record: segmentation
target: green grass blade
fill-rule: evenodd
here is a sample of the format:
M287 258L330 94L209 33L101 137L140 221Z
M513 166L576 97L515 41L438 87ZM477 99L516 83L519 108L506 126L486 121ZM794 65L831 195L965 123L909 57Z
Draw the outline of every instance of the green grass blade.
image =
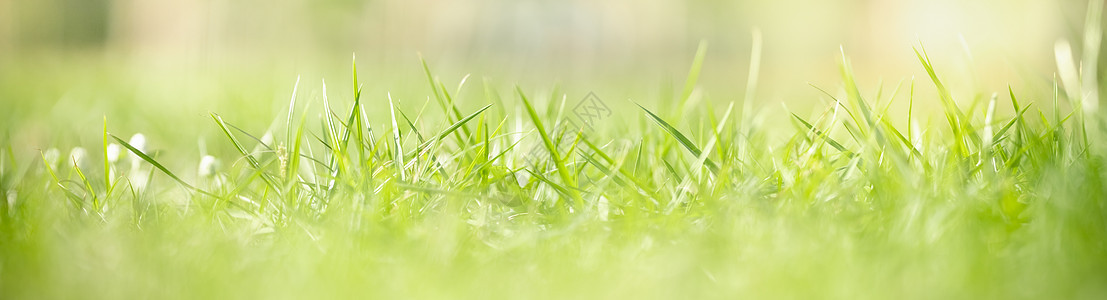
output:
M81 200L84 199L72 191L72 190L65 186L59 178L54 171L54 167L50 164L49 160L45 156L45 154L40 152L40 156L46 168L45 168L47 172L51 177L55 185L57 185L67 196L71 201L76 209L81 207Z
M699 43L695 56L684 85L679 103L683 104L689 99L698 81L699 76L707 50L707 42L704 40Z
M443 139L448 135L456 131L460 127L464 124L468 122L488 109L493 105L489 104L453 124L445 130L434 136L434 138L428 140L414 149L414 150L406 155L411 156L422 151L437 141Z
M532 121L536 127L542 140L544 145L550 154L553 161L557 169L558 174L561 178L564 184L568 185L568 192L571 200L578 204L580 200L580 196L575 189L575 181L571 176L564 161L552 140L549 136L538 114L520 87L516 86L516 91L522 100Z
M657 124L668 134L673 137L688 151L695 157L701 157L702 152L694 143L678 130L649 110L640 105L636 104L646 113L649 118ZM705 165L713 172L718 172L718 166L708 158L705 158Z
M393 162L399 173L401 181L406 181L405 166L404 159L401 136L395 113L394 102L390 94L388 95L389 101L389 106L393 131L394 153Z
M277 183L265 173L261 163L246 150L246 149L233 134L230 130L230 126L218 115L213 113L210 115L214 121L224 134L232 143L236 149L247 161L250 166L256 171L261 173L261 177L271 189L279 191Z
M108 134L132 153L151 165L181 185L188 189L199 193L216 198L220 198L219 196L196 187L186 182L169 170L159 162L143 152L137 149L122 139L114 135Z

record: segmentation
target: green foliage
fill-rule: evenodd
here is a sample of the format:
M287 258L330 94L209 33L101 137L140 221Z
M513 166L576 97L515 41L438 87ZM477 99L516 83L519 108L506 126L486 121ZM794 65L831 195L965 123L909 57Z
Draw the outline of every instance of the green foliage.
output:
M892 122L916 117L891 115L880 93L867 101L844 56L841 72L844 94L826 93L835 103L817 116L790 113L797 130L775 141L766 137L777 132L743 108L741 120L732 120L733 102L719 113L709 104L690 106L706 48L701 45L679 98L679 114L649 111L619 116L658 126L611 126L593 131L564 129L549 116L565 116L550 109L563 94L532 98L517 86L521 115L513 115L490 82L484 81L483 95L448 91L423 60L422 67L440 111L433 116L403 113L403 99L364 94L354 66L352 98L331 102L323 92L320 118L308 122L308 101L297 111L299 79L282 118L286 133L275 141L253 138L216 114L211 114L227 166L212 174L192 176L178 168L194 161L180 156L188 142L176 142L156 152L139 149L103 129L104 175L83 172L80 163L47 158L12 179L11 157L0 160L4 205L0 221L0 298L633 298L1097 298L1107 295L1107 172L1102 134L1103 118L1075 107L1066 116L1055 103L1053 121L1008 90L1013 114L996 113L997 95L983 112L961 109L924 51L915 52L938 94L948 126L899 129ZM137 158L131 171L107 161L109 136ZM389 119L370 119L365 111L382 107L386 100ZM374 137L372 124L385 124L387 135ZM525 120L534 126L516 132L508 128ZM915 105L915 86L911 82L908 105ZM896 101L898 86L886 99ZM349 104L349 112L331 110Z

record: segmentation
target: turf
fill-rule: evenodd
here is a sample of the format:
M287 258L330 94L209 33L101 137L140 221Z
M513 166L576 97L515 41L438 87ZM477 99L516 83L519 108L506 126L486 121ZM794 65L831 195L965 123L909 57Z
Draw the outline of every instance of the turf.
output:
M285 109L265 131L245 130L226 114L210 114L210 124L171 124L188 128L210 126L221 139L208 145L212 159L184 156L192 142L163 137L159 146L111 130L124 113L107 115L94 143L84 138L83 156L47 150L35 157L21 157L9 138L0 161L0 189L7 198L0 210L0 298L370 298L685 299L708 298L1098 299L1107 296L1107 144L1107 123L1095 102L1095 74L1060 74L1063 80L1047 93L1020 95L1017 87L972 102L955 98L923 48L915 50L926 79L908 82L890 92L862 90L843 54L840 89L825 93L830 104L814 114L769 115L754 108L757 67L753 68L741 105L707 102L697 91L697 79L705 58L705 43L696 54L680 94L650 102L590 104L583 109L559 88L502 87L489 80L443 82L423 60L425 102L362 93L372 82L359 81L356 63L350 71L353 85L341 100L308 93L297 80ZM941 105L943 114L932 122L913 113L918 105ZM616 110L629 125L587 123ZM889 114L892 104L908 106L908 115ZM934 90L934 97L916 99L916 90Z

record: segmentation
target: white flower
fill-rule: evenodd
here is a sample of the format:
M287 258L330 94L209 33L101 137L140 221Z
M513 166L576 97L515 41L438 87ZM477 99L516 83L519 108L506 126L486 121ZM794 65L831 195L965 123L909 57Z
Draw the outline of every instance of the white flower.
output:
M131 169L128 176L132 186L139 190L141 190L145 188L147 184L147 177L144 176L141 168L142 158L137 155L131 155ZM140 133L136 133L130 139L128 143L139 152L146 153L146 139L144 135Z
M87 156L87 152L84 148L80 147L74 147L71 151L69 155L67 163L71 166L78 166L83 159Z
M140 133L137 133L132 136L128 142L130 145L141 152L145 153L146 139L144 135Z
M137 150L142 153L146 153L146 139L144 135L140 133L137 133L132 136L128 142L131 146ZM142 160L141 158L136 155L131 157L131 168L133 173L137 171Z
M117 144L112 143L107 146L105 151L106 151L107 160L113 164L119 161L121 150L121 146Z
M206 155L201 158L198 169L198 175L201 177L209 177L215 174L217 167L218 169L219 162L216 158L210 155Z

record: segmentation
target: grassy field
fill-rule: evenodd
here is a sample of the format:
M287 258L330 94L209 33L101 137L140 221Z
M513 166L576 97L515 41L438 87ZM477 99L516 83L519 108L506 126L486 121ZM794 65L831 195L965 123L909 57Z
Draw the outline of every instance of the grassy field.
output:
M106 298L325 298L732 299L736 298L949 299L1100 299L1107 296L1107 120L1097 104L1100 85L1094 73L1062 64L1052 91L1022 91L1018 86L972 99L956 99L921 46L917 50L920 78L870 90L859 87L843 54L840 86L825 87L824 107L784 115L755 108L757 68L751 68L745 96L730 100L707 99L696 83L705 58L702 44L683 83L645 99L586 98L586 87L514 86L495 79L473 78L445 81L425 61L417 83L395 87L358 77L356 63L342 85L299 79L281 104L214 104L210 116L175 116L183 104L94 106L78 101L49 105L17 101L19 94L53 85L39 82L53 74L7 74L1 79L6 106L0 173L0 299ZM218 87L181 97L267 98L277 87L264 86L240 90ZM28 150L26 134L63 130L74 133L53 135L55 148ZM126 75L75 72L77 76L106 78L90 86L124 85L111 79ZM69 111L104 111L69 116L71 124L50 115L66 104ZM283 110L268 122L236 122L253 118L276 106ZM917 114L917 106L942 106L938 115ZM178 138L194 131L211 132L207 139ZM101 98L120 96L110 93L59 96ZM907 114L890 114L892 106L907 107ZM126 90L131 95L159 95L145 90ZM1082 42L1098 48L1097 38Z

